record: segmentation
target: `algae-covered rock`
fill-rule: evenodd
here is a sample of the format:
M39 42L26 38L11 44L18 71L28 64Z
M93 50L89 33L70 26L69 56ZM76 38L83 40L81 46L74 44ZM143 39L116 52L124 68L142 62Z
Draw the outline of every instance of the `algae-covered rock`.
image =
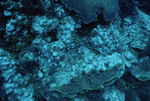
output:
M116 0L61 0L64 5L66 5L67 8L71 10L74 10L79 13L82 17L84 23L86 24L93 21L97 18L98 14L100 14L102 11L103 9L103 14L104 18L106 21L110 21L110 20L114 19L119 10L119 8L118 1Z
M73 61L76 63L73 65L67 64L65 68L62 69L58 72L53 75L52 78L54 80L52 84L50 84L50 86L52 89L52 90L60 92L64 94L68 94L82 92L84 89L89 90L95 90L101 88L106 85L113 83L116 79L123 75L125 67L124 69L124 66L123 59L121 55L117 53L114 53L114 54L106 56L107 57L98 57L94 56L93 60L93 64L87 64L86 62L88 57L85 57L81 59L77 59L81 62ZM94 61L100 61L96 64L94 64ZM88 53L84 55L90 55L90 53ZM91 55L90 57L92 57ZM79 64L81 65L78 65Z

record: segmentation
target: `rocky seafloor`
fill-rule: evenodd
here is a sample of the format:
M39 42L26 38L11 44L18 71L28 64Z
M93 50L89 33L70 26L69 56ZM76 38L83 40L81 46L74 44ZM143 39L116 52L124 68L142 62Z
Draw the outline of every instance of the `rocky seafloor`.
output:
M1 0L0 3L0 100L3 101L150 101L150 0Z

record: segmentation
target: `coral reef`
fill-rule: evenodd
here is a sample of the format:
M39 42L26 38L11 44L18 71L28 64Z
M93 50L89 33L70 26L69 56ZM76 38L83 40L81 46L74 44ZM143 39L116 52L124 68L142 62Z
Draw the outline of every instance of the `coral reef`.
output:
M150 86L150 55L149 51L150 33L150 16L140 4L144 2L140 0L112 0L114 1L106 0L95 0L97 1L89 0L88 2L84 0L31 0L2 0L0 6L1 11L0 12L0 100L5 101L150 101ZM148 1L144 0L146 7ZM125 9L127 9L125 13Z

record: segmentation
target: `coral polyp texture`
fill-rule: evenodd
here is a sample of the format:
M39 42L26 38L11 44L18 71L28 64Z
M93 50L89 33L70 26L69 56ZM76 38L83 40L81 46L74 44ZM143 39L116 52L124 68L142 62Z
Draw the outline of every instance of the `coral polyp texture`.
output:
M8 0L9 2L4 5L1 4L6 0L2 0L0 3L0 75L0 100L5 101L150 101L149 95L150 95L150 38L150 16L147 11L147 0L142 1L140 0L75 0ZM144 7L142 9L142 3L146 3Z

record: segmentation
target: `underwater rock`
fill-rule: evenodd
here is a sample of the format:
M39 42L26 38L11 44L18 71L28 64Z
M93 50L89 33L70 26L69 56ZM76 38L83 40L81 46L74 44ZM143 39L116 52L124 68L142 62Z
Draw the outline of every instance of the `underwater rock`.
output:
M103 12L104 19L107 21L110 21L114 19L119 10L119 8L118 1L116 0L90 0L86 1L88 0L61 0L62 2L68 9L73 10L74 10L80 14L82 18L84 23L87 24L95 20L100 13Z
M139 2L138 7L138 8L144 12L145 13L146 13L150 15L149 8L150 10L150 0L138 0L138 4Z
M150 59L147 55L146 57L141 58L138 63L139 64L133 65L132 64L132 68L130 70L132 75L136 77L134 78L136 78L141 81L145 81L150 80Z
M120 15L121 17L125 17L130 16L135 19L135 15L137 15L136 8L135 10L136 5L135 0L118 0L120 9Z
M125 101L125 93L119 89L118 89L114 86L110 87L106 87L106 88L103 95L104 101Z
M113 83L116 79L122 76L124 72L124 63L121 55L117 53L115 53L109 56L109 55L105 57L98 57L91 53L90 52L89 50L84 47L83 49L87 50L84 54L80 54L80 56L83 56L79 59L77 55L76 58L78 58L78 62L76 59L74 59L67 55L70 60L71 63L66 64L66 67L62 69L53 75L52 74L53 81L54 79L53 83L50 84L50 86L52 89L52 90L60 92L63 94L68 94L82 92L84 89L89 90L95 90L101 88L106 85ZM90 63L90 60L92 60L94 61ZM101 61L98 63L96 63L96 61Z

